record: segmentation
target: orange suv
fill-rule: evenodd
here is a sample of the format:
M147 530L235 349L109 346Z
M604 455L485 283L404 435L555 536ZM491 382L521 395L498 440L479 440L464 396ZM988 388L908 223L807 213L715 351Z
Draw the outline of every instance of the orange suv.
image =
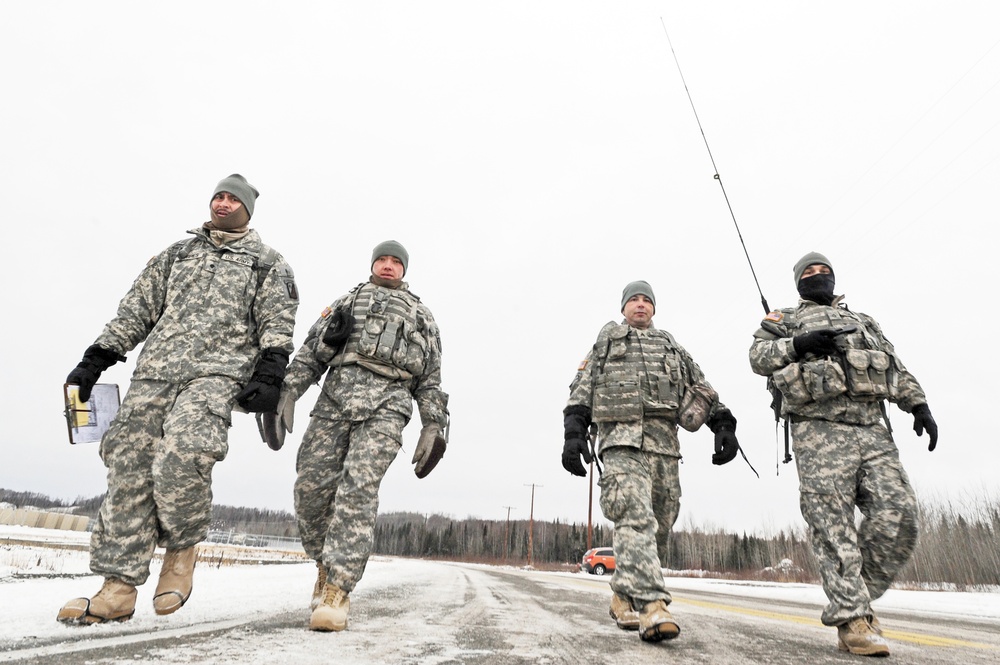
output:
M584 571L597 575L603 575L607 572L615 570L615 557L613 549L609 548L595 548L587 551L583 556L581 566Z

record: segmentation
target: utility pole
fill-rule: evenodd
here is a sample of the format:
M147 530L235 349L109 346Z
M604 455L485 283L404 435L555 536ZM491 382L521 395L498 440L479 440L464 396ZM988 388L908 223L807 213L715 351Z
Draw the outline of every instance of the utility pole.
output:
M529 486L532 488L531 495L531 505L529 519L528 559L527 560L527 565L532 568L533 564L533 515L534 495L536 487L543 487L533 483Z
M505 529L504 543L503 556L503 561L506 563L508 559L509 549L509 539L510 517L510 511L516 508L509 506L502 506L507 509L507 519Z

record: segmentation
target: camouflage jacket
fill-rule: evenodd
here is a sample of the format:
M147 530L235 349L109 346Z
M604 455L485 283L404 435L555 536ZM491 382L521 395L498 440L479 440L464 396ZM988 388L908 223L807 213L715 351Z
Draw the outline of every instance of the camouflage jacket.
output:
M322 391L310 415L333 419L365 420L382 408L402 414L408 421L412 414L412 402L416 400L422 424L438 423L443 429L448 424L447 395L441 388L441 343L439 330L429 309L403 283L396 290L377 286L370 281L361 284L336 300L323 311L292 360L285 381L285 389L296 400L326 373ZM336 310L351 311L356 322L347 342L338 348L331 348L322 340Z
M797 307L777 310L768 314L755 334L749 354L751 367L756 374L769 377L782 396L782 414L854 424L873 425L882 418L881 401L890 400L909 413L916 404L926 403L925 395L916 379L905 367L876 321L868 315L851 311L841 304L839 296L830 307L801 299ZM857 326L856 332L838 337L839 352L834 357L820 358L813 357L799 358L791 339L796 335L822 328L833 328L851 324Z
M670 441L659 442L668 454L677 454L677 422L678 410L687 393L695 385L707 388L713 394L713 403L709 410L710 416L727 408L718 399L702 371L691 356L668 332L651 327L641 331L625 324L609 322L602 328L594 345L580 365L570 388L570 396L567 406L580 405L590 409L593 421L599 423L640 423L653 418L667 425L664 429L669 435ZM617 445L642 446L642 436L633 441L627 437ZM608 438L602 431L602 438Z
M95 343L124 355L144 341L132 378L182 383L206 375L223 375L245 384L254 370L261 349L275 347L292 353L294 320L299 300L291 267L275 252L275 262L258 288L257 261L267 248L253 229L243 238L218 248L203 228L189 230L194 237L176 243L150 260L119 304L117 315L107 324Z

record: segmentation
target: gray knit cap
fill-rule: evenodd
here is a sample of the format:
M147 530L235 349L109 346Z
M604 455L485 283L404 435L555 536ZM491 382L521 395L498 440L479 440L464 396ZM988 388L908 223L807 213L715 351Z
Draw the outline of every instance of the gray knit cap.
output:
M371 259L371 266L373 266L376 260L382 256L392 256L400 260L404 269L404 277L408 267L408 252L400 243L394 240L388 240L380 243L374 248Z
M655 311L656 302L651 286L645 281L634 281L628 284L623 291L621 303L621 311L623 311L626 303L634 296L639 295L644 295L652 302Z
M239 199L247 210L248 218L252 217L254 209L255 202L259 194L258 190L254 187L240 174L232 174L219 182L212 195L213 199L219 192L227 192Z
M810 252L801 258L795 265L793 269L796 286L801 278L803 272L810 266L816 264L821 264L827 266L833 272L832 266L829 260L822 254L815 252Z

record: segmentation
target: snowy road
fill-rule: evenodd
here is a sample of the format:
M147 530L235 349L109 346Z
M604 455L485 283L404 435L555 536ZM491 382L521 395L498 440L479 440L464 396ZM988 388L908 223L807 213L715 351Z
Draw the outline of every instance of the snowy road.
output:
M129 623L86 627L64 627L53 620L60 604L74 595L89 595L100 583L92 576L0 581L0 662L118 664L122 663L373 664L393 663L509 665L527 663L713 663L840 663L860 661L837 651L835 632L817 622L823 598L813 585L718 584L704 580L669 578L676 599L671 608L683 631L677 640L657 645L642 644L636 634L619 631L607 616L608 580L582 574L553 573L414 560L374 558L352 600L350 623L346 632L329 634L308 632L308 604L315 568L309 564L297 564L198 568L191 602L175 615L157 618L150 605L153 583L140 588L137 614ZM879 608L896 663L936 664L1000 663L995 594L939 594L942 617L931 619L924 592L890 591L893 602Z

